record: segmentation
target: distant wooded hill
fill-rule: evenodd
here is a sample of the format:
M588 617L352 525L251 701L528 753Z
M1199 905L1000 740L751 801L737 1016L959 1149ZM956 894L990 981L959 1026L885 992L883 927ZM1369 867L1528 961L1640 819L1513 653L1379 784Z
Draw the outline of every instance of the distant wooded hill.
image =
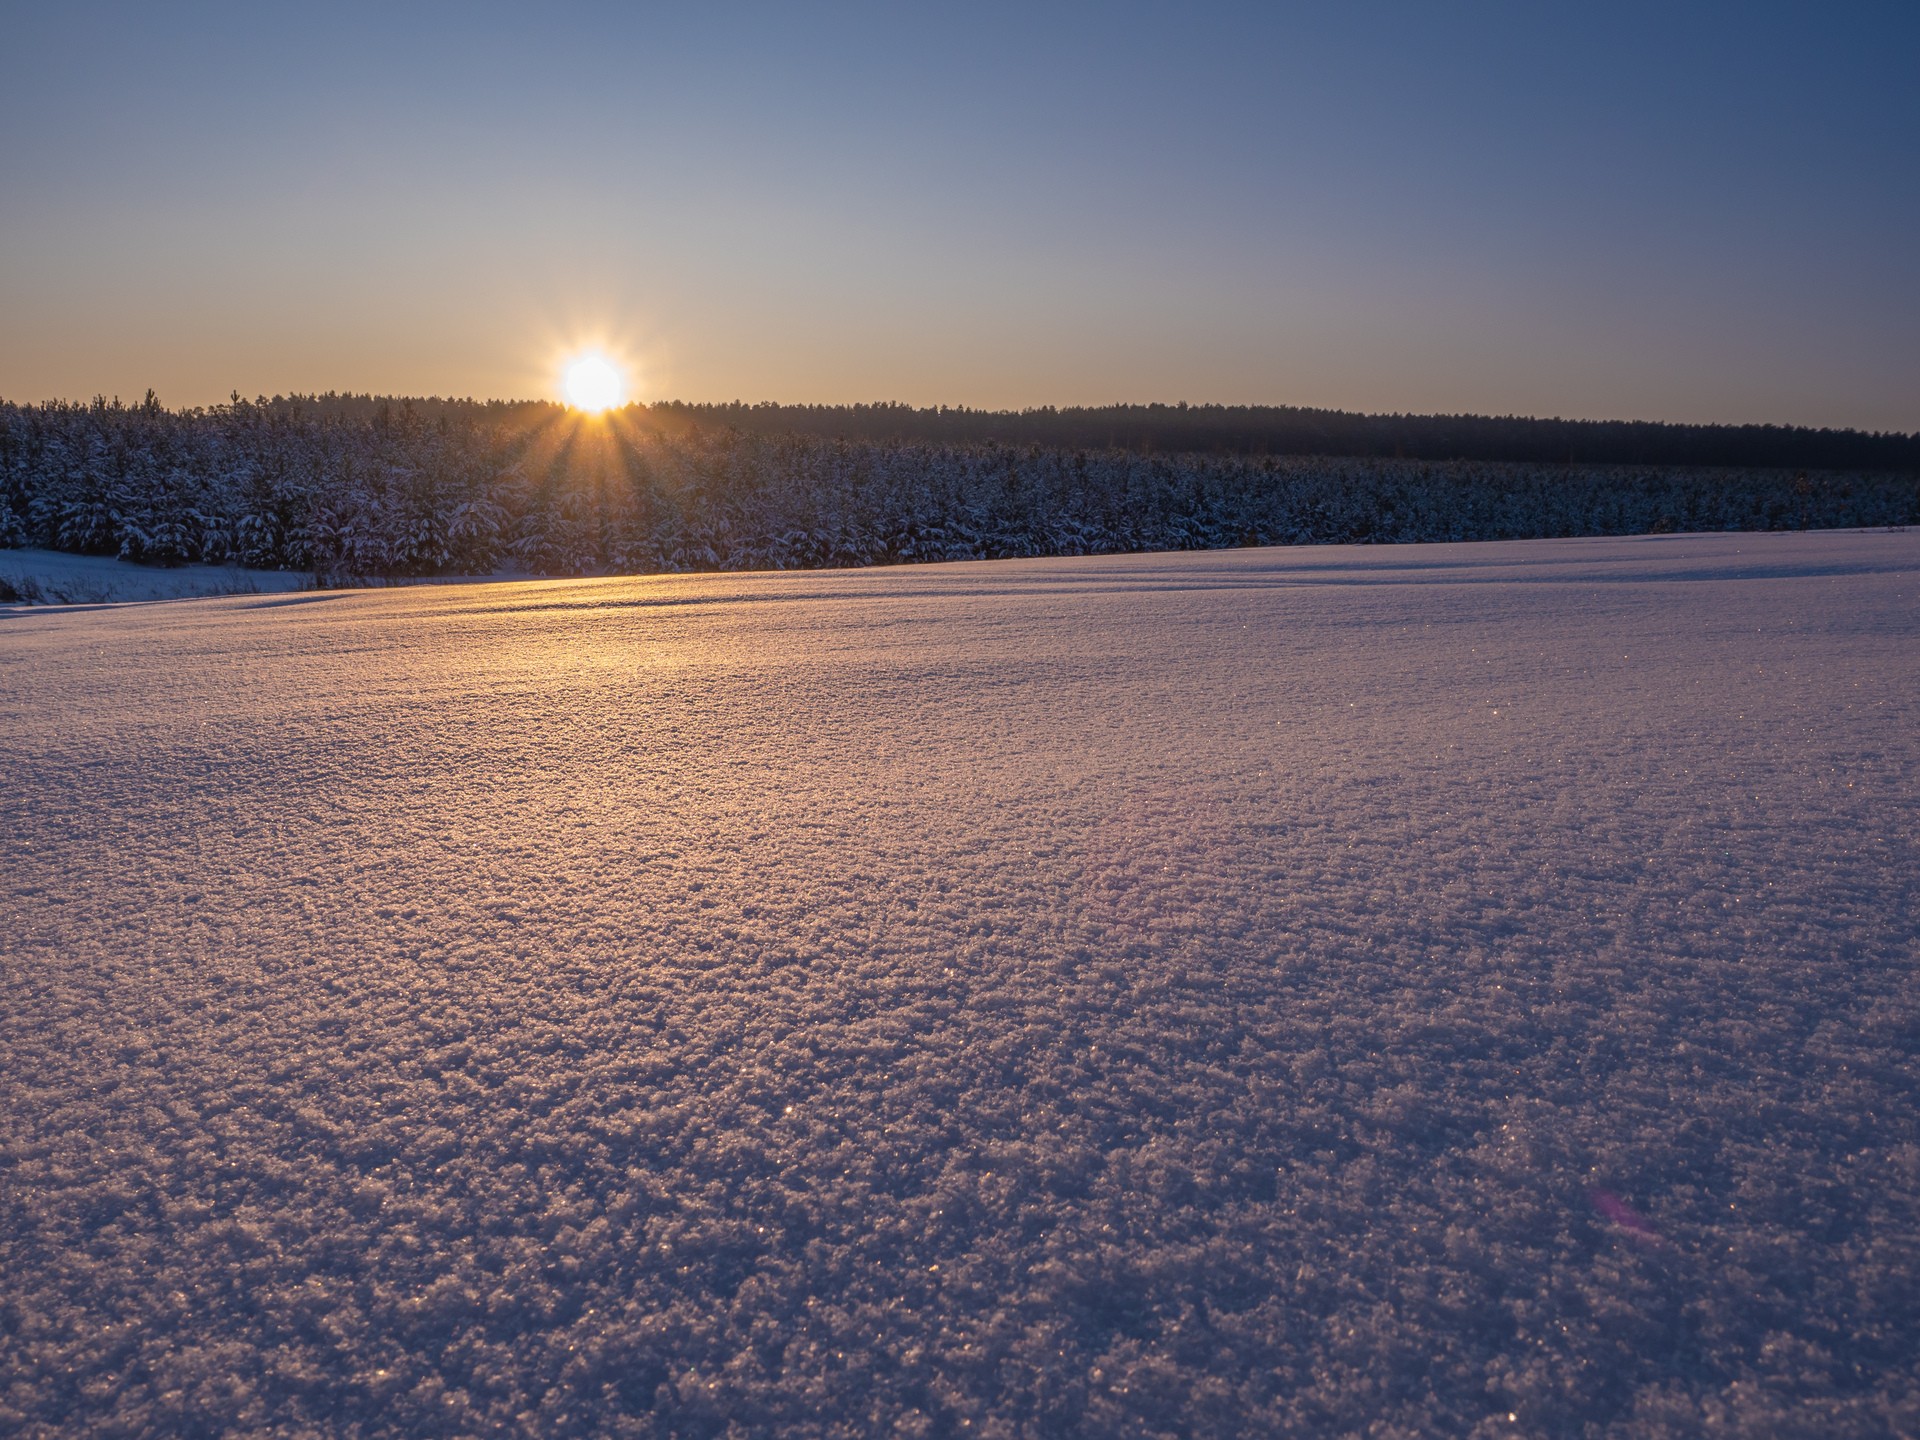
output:
M720 424L758 432L970 443L990 442L1138 452L1325 456L1588 464L1811 469L1920 469L1920 435L1756 425L1732 426L1474 416L1380 415L1274 406L1123 405L1001 412L882 404L861 406L692 405L672 403L651 408L703 425Z
M1578 464L1866 471L1920 471L1920 434L1766 425L1729 425L1547 419L1508 416L1367 414L1286 406L1155 404L997 411L884 403L847 405L707 404L670 401L627 408L632 420L670 430L721 428L754 434L953 444L989 443L1137 453L1388 458ZM452 409L517 414L558 408L543 402L485 402L328 395L273 400L270 405L369 419L383 406L409 405L425 416Z

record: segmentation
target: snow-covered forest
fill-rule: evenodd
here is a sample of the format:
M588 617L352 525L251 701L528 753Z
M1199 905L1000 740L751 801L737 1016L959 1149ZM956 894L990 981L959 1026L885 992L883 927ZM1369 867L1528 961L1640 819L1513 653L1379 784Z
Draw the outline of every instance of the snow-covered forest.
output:
M460 402L239 401L205 410L166 410L150 395L144 403L0 405L0 546L33 546L161 564L208 563L309 571L334 578L524 571L531 574L809 568L940 560L1227 548L1252 544L1432 541L1920 524L1920 476L1910 472L1801 471L1184 453L770 432L679 407L636 408L591 421L551 405Z

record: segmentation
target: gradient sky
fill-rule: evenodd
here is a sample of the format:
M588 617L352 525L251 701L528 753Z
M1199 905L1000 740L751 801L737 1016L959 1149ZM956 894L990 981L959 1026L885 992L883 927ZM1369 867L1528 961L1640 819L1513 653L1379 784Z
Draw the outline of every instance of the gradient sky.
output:
M635 363L637 398L936 402L992 406L1162 400L1920 428L1920 4L1416 5L785 6L29 5L0 2L0 396L16 401L158 392L171 405L297 390L550 396L563 350L599 340Z

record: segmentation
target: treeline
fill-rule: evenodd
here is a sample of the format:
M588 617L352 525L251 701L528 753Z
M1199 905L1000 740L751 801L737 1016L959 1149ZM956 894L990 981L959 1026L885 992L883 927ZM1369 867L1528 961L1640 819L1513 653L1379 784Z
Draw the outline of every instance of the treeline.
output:
M1423 541L1920 523L1920 476L1911 471L1523 463L1327 455L1286 456L968 439L830 435L771 423L793 408L654 406L589 420L552 405L325 396L170 412L150 397L141 405L0 405L0 545L31 545L161 564L197 562L308 570L334 578L524 571L539 574L849 566L916 561L1230 547L1250 544Z
M945 407L918 409L903 405L802 406L765 404L696 405L675 402L651 407L654 415L701 427L721 426L761 434L805 434L836 438L952 444L1004 444L1135 452L1260 456L1318 456L1495 461L1507 463L1920 471L1920 435L1764 425L1727 426L1453 415L1376 415L1286 407L1153 404L998 412Z
M1474 416L1378 415L1294 407L1163 404L994 411L881 403L837 406L664 402L625 411L631 423L673 433L714 428L767 436L804 435L835 439L958 445L1014 445L1140 453L1474 460L1519 463L1743 468L1920 471L1920 435L1765 425L1732 426ZM394 402L370 395L331 395L266 400L272 407L364 421ZM487 402L429 399L405 402L429 418L444 414L522 415L558 410L543 402Z

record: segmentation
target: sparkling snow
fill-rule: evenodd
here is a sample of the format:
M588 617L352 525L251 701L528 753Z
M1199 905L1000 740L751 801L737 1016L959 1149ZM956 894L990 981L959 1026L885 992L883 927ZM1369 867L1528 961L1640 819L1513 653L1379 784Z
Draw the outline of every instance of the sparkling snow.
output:
M1221 552L839 572L559 581L254 597L0 616L0 1430L18 1434L1575 1435L1910 1433L1920 1422L1920 845L1920 534L1860 532Z

